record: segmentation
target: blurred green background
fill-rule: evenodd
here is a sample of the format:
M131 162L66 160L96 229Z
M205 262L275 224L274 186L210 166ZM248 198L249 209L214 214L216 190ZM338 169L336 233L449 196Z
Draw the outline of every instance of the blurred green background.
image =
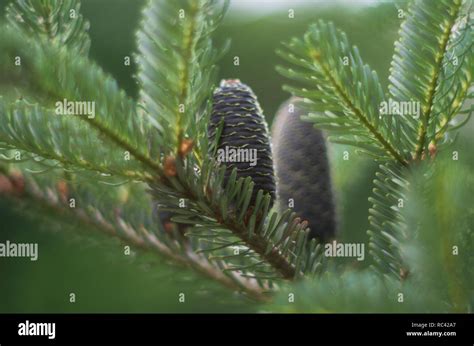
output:
M212 282L202 279L187 271L174 268L150 255L137 254L132 259L122 255L123 248L110 239L97 236L80 237L43 222L31 222L3 202L0 206L0 241L39 242L40 256L37 262L21 259L0 258L0 312L143 312L258 311L261 307L233 295ZM330 20L347 33L349 40L359 47L362 57L378 73L382 83L386 86L394 43L400 22L397 9L405 3L366 1L306 1L295 4L278 1L259 1L235 0L223 24L217 32L216 40L220 45L229 37L232 43L230 50L220 63L220 78L237 78L251 86L259 99L270 124L276 110L288 96L280 87L287 81L275 72L275 65L283 62L274 54L281 42L297 35L302 35L309 24L318 19ZM83 0L82 12L91 24L90 32L92 39L91 57L116 78L121 86L132 96L137 96L137 86L134 78L135 66L123 66L124 56L131 56L135 50L134 34L138 26L143 0ZM357 156L352 148L331 146L330 151L340 222L340 232L342 240L366 242L368 199L376 165ZM185 305L178 303L177 295L184 291L187 297ZM343 150L350 151L350 160L342 161ZM77 295L76 302L71 304L68 297L71 292ZM295 19L288 18L288 8L295 9ZM240 59L240 66L234 66L233 59L237 55ZM8 1L0 0L1 12ZM196 289L197 279L200 283L200 289ZM472 147L472 141L463 144Z

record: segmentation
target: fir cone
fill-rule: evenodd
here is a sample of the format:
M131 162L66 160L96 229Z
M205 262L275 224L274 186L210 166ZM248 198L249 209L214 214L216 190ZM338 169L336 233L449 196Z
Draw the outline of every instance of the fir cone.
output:
M246 85L237 80L222 80L219 88L214 91L213 98L213 107L208 130L210 142L214 140L216 130L223 118L224 123L222 132L219 140L216 160L227 167L224 183L226 183L234 167L237 169L237 177L251 177L255 185L252 196L251 205L255 202L256 195L260 189L272 196L271 205L275 198L275 184L274 171L268 127L257 99L252 90Z
M334 237L336 232L336 218L325 138L321 130L314 128L313 124L300 120L304 112L296 107L297 98L291 98L279 108L273 124L272 133L277 181L277 193L281 210L288 209L290 198L294 201L293 209L302 219L308 221L311 230L309 238L317 238L321 241L326 241Z

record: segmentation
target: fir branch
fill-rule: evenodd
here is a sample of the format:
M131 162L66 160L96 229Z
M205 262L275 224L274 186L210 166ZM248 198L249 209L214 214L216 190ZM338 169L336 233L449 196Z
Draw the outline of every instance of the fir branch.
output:
M67 46L70 50L75 50L81 54L87 55L90 47L90 39L87 32L89 28L89 24L80 13L80 1L76 0L15 0L7 7L6 14L6 18L9 26L29 37L36 37L45 42L50 42L59 46Z
M30 41L26 41L8 30L3 30L0 36L5 37L0 43L5 64L11 68L12 57L19 54L23 59L21 74L40 90L49 102L64 98L77 99L96 100L99 107L99 116L93 119L80 118L90 124L111 141L129 151L150 173L159 175L164 180L169 179L161 169L161 165L148 157L145 139L149 139L150 135L142 133L142 129L150 130L145 119L134 117L134 105L117 87L115 83L96 66L86 59L65 50L54 47L38 46ZM302 265L306 265L306 270L310 271L312 267L316 267L317 257L312 257L310 261L303 260L305 256L299 258L299 254L308 250L302 240L307 232L301 224L293 222L295 217L287 215L266 235L264 241L259 234L250 246L271 261L270 266L274 265L284 278L292 278L300 275ZM176 194L183 185L193 188L196 203L201 203L202 215L215 216L210 205L222 197L222 193L209 188L204 182L213 174L202 175L207 179L200 181L200 186L195 183L194 163L186 178L193 178L186 181L177 181L167 186L170 190L166 193ZM250 223L243 223L248 207L249 185L247 184L244 191L234 191L242 208L238 213L233 213L232 223L221 223L216 219L216 229L231 225L235 231L238 223L239 234L243 235L245 231L249 232L248 240L251 238L257 223L261 227L267 215L267 210L259 219L256 212L265 210L265 203L250 216ZM194 80L193 94L202 98L207 79L197 72L197 76ZM203 187L208 188L212 195L204 199L196 191L206 191ZM195 113L185 113L189 116L187 122L193 123ZM203 164L201 169L209 173L211 165L208 161L206 168ZM201 133L205 133L205 123L201 123L200 128ZM194 138L203 138L203 136L196 133ZM56 64L46 63L54 59ZM103 91L99 95L97 89ZM208 148L201 145L201 149ZM315 245L308 249L315 249ZM268 271L262 267L263 272ZM247 236L243 236L247 242Z
M202 240L198 250L212 258L228 256L232 246L243 243L250 251L244 256L236 256L232 265L240 268L249 275L259 277L258 271L276 271L273 276L292 279L300 275L300 268L296 267L298 255L304 247L301 241L306 228L298 223L293 224L295 217L288 214L281 220L278 231L273 234L264 235L264 225L269 215L269 202L267 196L260 195L260 204L251 211L249 205L253 182L235 179L226 186L226 194L223 189L223 170L215 172L215 163L208 158L207 125L209 121L209 108L202 111L204 99L210 94L215 70L215 62L220 53L212 47L210 35L220 20L224 11L218 9L216 1L177 1L172 3L165 1L149 2L144 12L144 21L138 35L139 54L137 58L139 69L138 78L142 86L141 94L145 110L159 132L159 143L166 148L165 168L159 179L150 184L159 209L173 214L172 221L189 226L194 237ZM183 153L180 143L183 138L188 138L195 145L193 152ZM229 230L231 235L220 233L219 239L214 233L222 229ZM186 200L186 208L180 208L181 200Z
M132 160L125 160L125 152L116 148L104 147L99 139L89 128L85 123L72 119L73 115L63 115L57 114L52 110L42 108L35 104L30 105L25 101L19 101L9 104L0 97L0 139L0 146L3 145L4 149L20 149L32 154L36 154L43 158L55 160L65 167L93 171L100 173L103 179L111 175L121 177L125 179L150 180L151 175L141 171L141 166Z
M369 246L372 257L379 272L386 273L398 278L404 278L409 269L402 259L400 252L400 243L406 239L408 230L402 212L407 203L407 196L409 189L409 170L403 167L399 167L393 162L388 162L380 166L373 183L372 195L369 199L372 205L369 211L370 230L368 232L370 239Z
M23 32L28 39L39 35L45 44L54 44L60 47L65 46L69 51L65 54L74 55L77 50L83 55L87 55L90 47L90 40L87 34L89 23L85 21L80 13L80 1L76 0L45 0L41 1L19 0L10 5L7 9L7 19L9 26ZM145 154L135 149L136 143L131 143L124 137L135 138L138 134L135 129L129 136L124 136L121 131L116 131L109 129L105 122L96 121L87 117L88 122L101 133L105 134L109 139L128 151L140 161L158 171L159 166ZM53 90L42 90L39 85L37 88L43 92L52 100L62 100L63 94ZM111 90L115 87L108 82L104 83L107 90ZM132 106L127 110L122 110L125 116L129 116ZM128 100L116 100L122 105L131 102ZM143 123L135 122L139 128L143 128ZM41 78L32 82L42 83ZM114 98L110 97L108 106L111 102ZM43 71L40 65L38 71ZM62 87L55 89L62 91ZM79 95L72 94L73 98ZM49 54L57 54L50 51ZM65 76L60 76L65 80ZM71 59L67 56L66 60Z
M189 91L190 71L190 63L195 59L192 59L196 41L196 33L197 17L199 13L199 7L200 3L193 1L190 5L189 22L186 28L183 36L182 53L182 57L184 64L180 66L178 76L179 74L178 90L180 90L178 98L179 105L185 105ZM177 120L175 132L176 132L177 144L176 150L178 154L181 145L183 137L183 117L180 113L179 109L176 109L176 116Z
M271 312L286 313L385 313L389 312L396 313L413 313L423 311L449 312L446 306L439 298L431 289L422 290L415 282L405 282L401 288L400 283L392 278L386 278L370 270L356 271L351 270L343 273L337 273L327 272L316 281L304 280L296 285L283 289L270 306ZM289 292L299 298L292 304L288 304L288 296ZM402 304L397 300L401 292L405 298Z
M143 107L158 131L159 142L171 152L179 154L183 138L190 138L194 141L205 126L199 116L201 112L203 101L210 95L216 74L215 62L221 55L223 50L218 51L213 46L210 37L223 16L229 1L224 2L223 9L219 8L219 1L209 0L189 1L191 0L168 1L150 1L143 11L143 22L137 36L138 48L137 63L139 67L138 79L141 86L140 97Z
M156 223L145 218L150 218L151 212L142 214L145 219L139 218L130 224L130 217L126 221L122 218L129 213L138 216L137 211L129 210L128 199L135 210L140 208L140 198L148 205L145 210L150 208L151 203L143 189L139 187L132 196L133 190L129 185L121 193L111 195L110 186L100 194L102 202L90 196L96 196L99 186L82 181L78 184L57 178L54 174L50 174L46 181L38 181L35 175L19 173L17 164L9 168L0 164L0 171L2 179L2 185L0 189L0 197L14 200L17 207L27 204L28 210L34 212L43 217L47 215L54 220L62 222L66 225L71 225L71 220L75 220L84 229L94 229L112 237L117 238L126 244L145 251L149 251L180 266L190 268L230 289L246 294L249 298L259 301L266 302L271 297L252 281L234 274L230 275L223 272L216 262L211 263L203 256L196 254L182 244L177 243L157 229ZM69 197L74 197L77 205L72 209L68 204ZM9 183L12 188L8 189L4 183ZM111 204L115 208L110 211Z
M430 143L430 156L436 155L436 141L442 139L449 126L449 122L460 108L471 82L472 68L469 62L472 45L471 25L461 24L459 16L462 2L431 2L415 1L409 7L407 19L402 25L400 31L400 39L395 46L396 51L392 64L389 89L393 98L397 101L415 100L421 102L421 113L419 122L410 117L405 117L406 123L402 126L406 129L400 132L403 146L414 144L415 148L413 155L415 161L423 159L425 151ZM410 271L400 252L402 245L414 230L407 228L404 210L410 188L409 183L412 167L408 170L396 167L393 163L381 166L374 183L373 197L369 199L372 203L369 219L371 226L369 233L371 241L371 252L380 271L405 279ZM459 59L459 66L450 61L454 58ZM458 30L452 29L458 22Z
M428 133L435 109L434 105L436 99L438 107L453 101L451 94L443 99L439 99L439 94L444 92L443 83L449 83L449 81L443 78L443 65L448 59L448 50L450 38L462 7L462 0L452 1L415 1L409 5L407 18L400 28L400 38L395 45L395 53L392 63L389 91L395 100L400 102L410 100L420 102L421 106L420 122L416 124L413 120L408 119L412 127L412 131L407 135L413 138L416 145L413 156L415 161L422 159L422 155L426 150L430 142L435 136L435 131ZM467 69L461 68L459 74L465 74ZM455 104L454 109L458 108L461 105ZM467 91L467 85L461 95ZM459 75L454 78L461 78Z
M257 272L273 272L273 278L294 279L304 274L311 275L316 273L321 261L321 249L315 239L307 243L308 225L295 217L297 216L289 210L282 214L269 211L270 195L259 192L254 206L248 205L254 188L250 177L237 179L235 170L227 184L223 183L225 167L213 168L215 164L211 158L205 158L200 175L195 173L196 158L190 155L184 160L176 160L176 176L165 178L151 184L152 192L157 201L159 209L169 211L176 215L173 220L193 227L193 235L198 238L202 237L208 240L210 230L226 229L232 233L221 234L222 242L215 243L215 239L206 246L201 243L201 248L209 252L209 257L229 255L234 245L241 243L245 245L245 254L235 257L240 267L253 265L263 259L262 263L248 273L257 278L262 278ZM184 199L186 208L179 207ZM221 254L215 250L224 250Z
M337 93L341 98L345 104L359 120L372 134L378 141L387 152L395 159L399 162L404 165L406 164L404 160L394 147L384 138L382 133L378 131L375 127L363 113L361 109L357 108L354 103L352 103L348 95L344 91L342 86L338 84L331 72L327 67L323 65L321 60L317 54L313 55L314 59L321 65L325 75L332 85Z
M474 245L474 232L473 228L474 214L471 206L466 201L470 199L473 193L473 179L471 173L471 167L460 162L453 163L449 153L440 153L441 157L432 163L421 164L414 170L410 180L412 187L409 194L407 206L401 212L406 220L407 226L411 231L401 243L400 248L403 260L411 265L413 281L420 283L421 290L433 292L450 312L464 312L472 310L472 283L474 279L473 261Z
M299 69L278 67L278 71L285 76L311 86L311 89L304 88L284 87L294 95L305 99L303 107L312 112L318 112L322 114L310 113L306 119L313 122L320 128L326 130L335 136L329 139L335 142L357 146L379 159L387 160L393 159L406 166L407 161L395 145L396 134L390 120L379 116L379 108L385 100L376 73L364 64L356 47L350 47L345 34L336 30L332 23L327 24L321 21L317 25L313 25L304 36L304 40L294 39L285 45L286 51L279 50L278 54ZM347 65L342 61L347 58Z
M465 15L461 13L458 17L451 33L443 63L443 67L441 72L440 81L433 104L432 116L427 131L428 135L431 139L430 143L433 148L439 149L438 143L442 144L450 142L446 139L448 133L460 128L467 122L472 114L473 107L472 102L473 97L472 92L473 87L472 80L474 73L474 65L473 61L474 51L474 36L472 31L474 26L474 18L472 17L471 8L467 7ZM462 110L463 106L470 109Z
M104 73L99 67L87 59L67 50L52 46L41 46L7 29L1 29L0 34L1 39L0 45L2 53L0 64L4 67L1 72L8 75L11 70L29 80L29 85L34 87L44 98L44 107L53 108L55 104L65 99L73 102L77 100L96 103L96 117L79 116L75 117L86 122L109 142L127 151L152 174L160 170L160 164L151 158L150 154L157 150L156 142L153 138L149 124L135 114L135 103L127 97L118 87L115 81ZM15 56L19 56L23 59L21 67L14 67L13 62ZM55 65L49 62L55 60Z

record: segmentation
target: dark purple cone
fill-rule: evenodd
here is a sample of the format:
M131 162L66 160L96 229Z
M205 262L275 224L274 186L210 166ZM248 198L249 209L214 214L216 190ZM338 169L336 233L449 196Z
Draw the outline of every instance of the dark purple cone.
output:
M272 155L268 127L259 104L255 95L249 87L238 80L222 80L219 88L214 91L213 98L213 107L208 130L210 142L214 140L216 130L220 123L221 119L224 119L224 127L218 145L218 153L216 159L226 166L225 179L226 183L234 167L237 168L237 178L251 176L255 185L252 196L251 204L255 202L256 195L260 189L272 196L272 205L275 197L275 182ZM228 160L229 156L221 155L226 152L226 146L228 150L252 150L256 155L256 163L252 166L248 161L242 162L232 162Z
M321 130L314 128L313 124L299 119L305 113L296 107L298 98L291 98L279 108L275 118L272 130L272 137L277 183L277 192L280 208L286 211L290 199L294 199L294 211L304 220L308 221L310 230L310 238L317 238L323 242L335 237L336 229L336 218L325 138Z

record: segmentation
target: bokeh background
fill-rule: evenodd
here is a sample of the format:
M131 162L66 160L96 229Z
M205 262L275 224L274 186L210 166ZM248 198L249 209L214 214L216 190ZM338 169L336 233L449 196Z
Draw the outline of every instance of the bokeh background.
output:
M63 230L55 225L29 220L4 202L0 201L0 241L39 242L40 255L37 263L22 259L0 258L0 312L245 312L260 311L265 308L240 298L209 281L203 279L186 270L177 269L150 255L123 256L123 247L112 240L91 234L84 237ZM304 33L309 24L319 19L330 20L347 33L349 40L359 47L363 59L378 73L382 83L386 87L394 43L401 20L398 16L398 10L406 5L404 1L330 1L234 0L226 19L216 34L216 41L221 45L226 39L231 38L231 48L220 63L220 78L237 78L251 86L258 97L270 125L278 106L290 96L280 88L287 81L275 72L275 66L283 61L274 54L281 42ZM135 66L123 66L124 56L131 56L135 51L134 35L138 27L144 0L83 0L82 12L91 24L90 34L92 38L91 57L118 80L119 84L134 98L137 94L137 86L134 78ZM330 153L340 225L340 237L345 241L366 242L368 199L376 166L368 160L358 157L351 147L331 146ZM472 132L472 122L464 128L460 146L466 149L474 145L467 135ZM186 304L178 303L177 296L181 292L186 293ZM341 160L344 149L351 153L348 161ZM0 13L3 17L3 9L9 1L0 0ZM69 303L69 293L76 293L76 303ZM295 19L287 18L290 7L295 10ZM240 66L234 66L232 59L239 56Z

